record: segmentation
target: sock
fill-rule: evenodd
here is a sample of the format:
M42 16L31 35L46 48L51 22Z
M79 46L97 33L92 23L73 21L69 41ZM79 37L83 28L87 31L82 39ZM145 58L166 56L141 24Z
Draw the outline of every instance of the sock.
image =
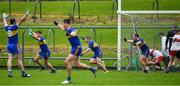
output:
M43 66L41 66L41 69L45 69L45 67Z
M94 68L90 67L89 69L90 71L94 71Z
M22 75L26 74L25 71L22 71Z
M8 71L8 74L12 74L12 72L10 71Z
M69 75L67 78L68 81L71 81L71 77Z

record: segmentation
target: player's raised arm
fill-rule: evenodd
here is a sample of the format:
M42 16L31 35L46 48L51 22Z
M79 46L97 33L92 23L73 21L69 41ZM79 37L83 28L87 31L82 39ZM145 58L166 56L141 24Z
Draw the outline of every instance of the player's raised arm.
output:
M28 15L29 15L29 11L26 11L26 13L17 23L17 25L19 25L23 22L24 22Z
M7 17L6 13L3 13L2 17L3 15L3 18L4 26L8 26Z
M40 40L40 36L39 38L35 32L32 32L32 37L38 40Z
M64 25L59 24L57 21L52 22L54 23L54 25L59 27L60 29L64 30L66 29L62 26Z

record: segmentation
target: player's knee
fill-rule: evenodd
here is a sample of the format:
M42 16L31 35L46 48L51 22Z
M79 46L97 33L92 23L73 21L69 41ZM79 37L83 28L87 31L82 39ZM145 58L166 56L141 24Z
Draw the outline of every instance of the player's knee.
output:
M64 62L66 66L67 65L69 64L69 61L66 61Z
M91 64L95 64L93 63L95 62L90 60L89 63Z
M38 60L37 59L33 59L33 62L37 62Z
M77 68L81 68L81 65L80 64L76 64Z

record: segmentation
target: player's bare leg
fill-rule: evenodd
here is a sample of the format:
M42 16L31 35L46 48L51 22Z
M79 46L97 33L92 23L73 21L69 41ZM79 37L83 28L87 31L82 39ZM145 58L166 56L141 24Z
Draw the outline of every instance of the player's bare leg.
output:
M69 54L65 61L66 68L67 72L67 76L68 75L66 80L60 83L65 84L70 84L71 83L71 79L72 67L71 63L73 59L73 55L71 54Z
M88 65L84 63L81 63L80 59L78 58L80 57L74 56L75 57L74 62L75 65L80 68L89 69L94 75L94 79L96 76L96 70Z
M9 53L8 54L8 60L7 65L8 73L8 77L12 77L12 69L11 71L12 67L13 54Z
M45 67L41 64L40 60L42 58L38 55L40 54L37 54L33 61L37 63L41 68L41 71L45 69Z
M90 63L92 64L96 64L100 66L105 72L109 72L108 71L105 66L105 64L104 66L101 62L101 59L97 57L97 59L92 59L94 58L90 59Z
M170 56L170 58L169 56L170 60L168 64L168 66L166 72L167 74L169 72L169 68L173 65L174 59L174 57Z
M18 66L21 68L22 72L22 77L30 77L30 75L25 73L24 65L23 64L21 54L19 52L18 57Z
M55 74L56 72L55 68L53 68L53 67L49 61L48 59L44 59L44 63L51 69L51 72L49 73Z
M143 54L140 58L140 62L142 66L142 70L146 73L147 73L146 66L146 58Z

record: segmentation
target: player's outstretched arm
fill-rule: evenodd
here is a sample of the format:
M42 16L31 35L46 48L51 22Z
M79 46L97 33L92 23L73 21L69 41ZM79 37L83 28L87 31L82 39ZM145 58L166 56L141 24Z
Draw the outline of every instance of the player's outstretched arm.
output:
M27 16L29 15L29 11L26 11L26 13L17 23L17 25L19 25L26 20Z
M124 41L129 43L133 43L133 40L127 40L127 38L124 38Z
M90 51L90 48L88 48L80 55L82 56L86 54Z
M3 15L3 18L4 26L8 26L7 17L6 13L3 13L2 17Z
M64 25L59 24L57 21L52 22L54 23L54 25L59 27L60 29L64 30L66 29L62 26Z

